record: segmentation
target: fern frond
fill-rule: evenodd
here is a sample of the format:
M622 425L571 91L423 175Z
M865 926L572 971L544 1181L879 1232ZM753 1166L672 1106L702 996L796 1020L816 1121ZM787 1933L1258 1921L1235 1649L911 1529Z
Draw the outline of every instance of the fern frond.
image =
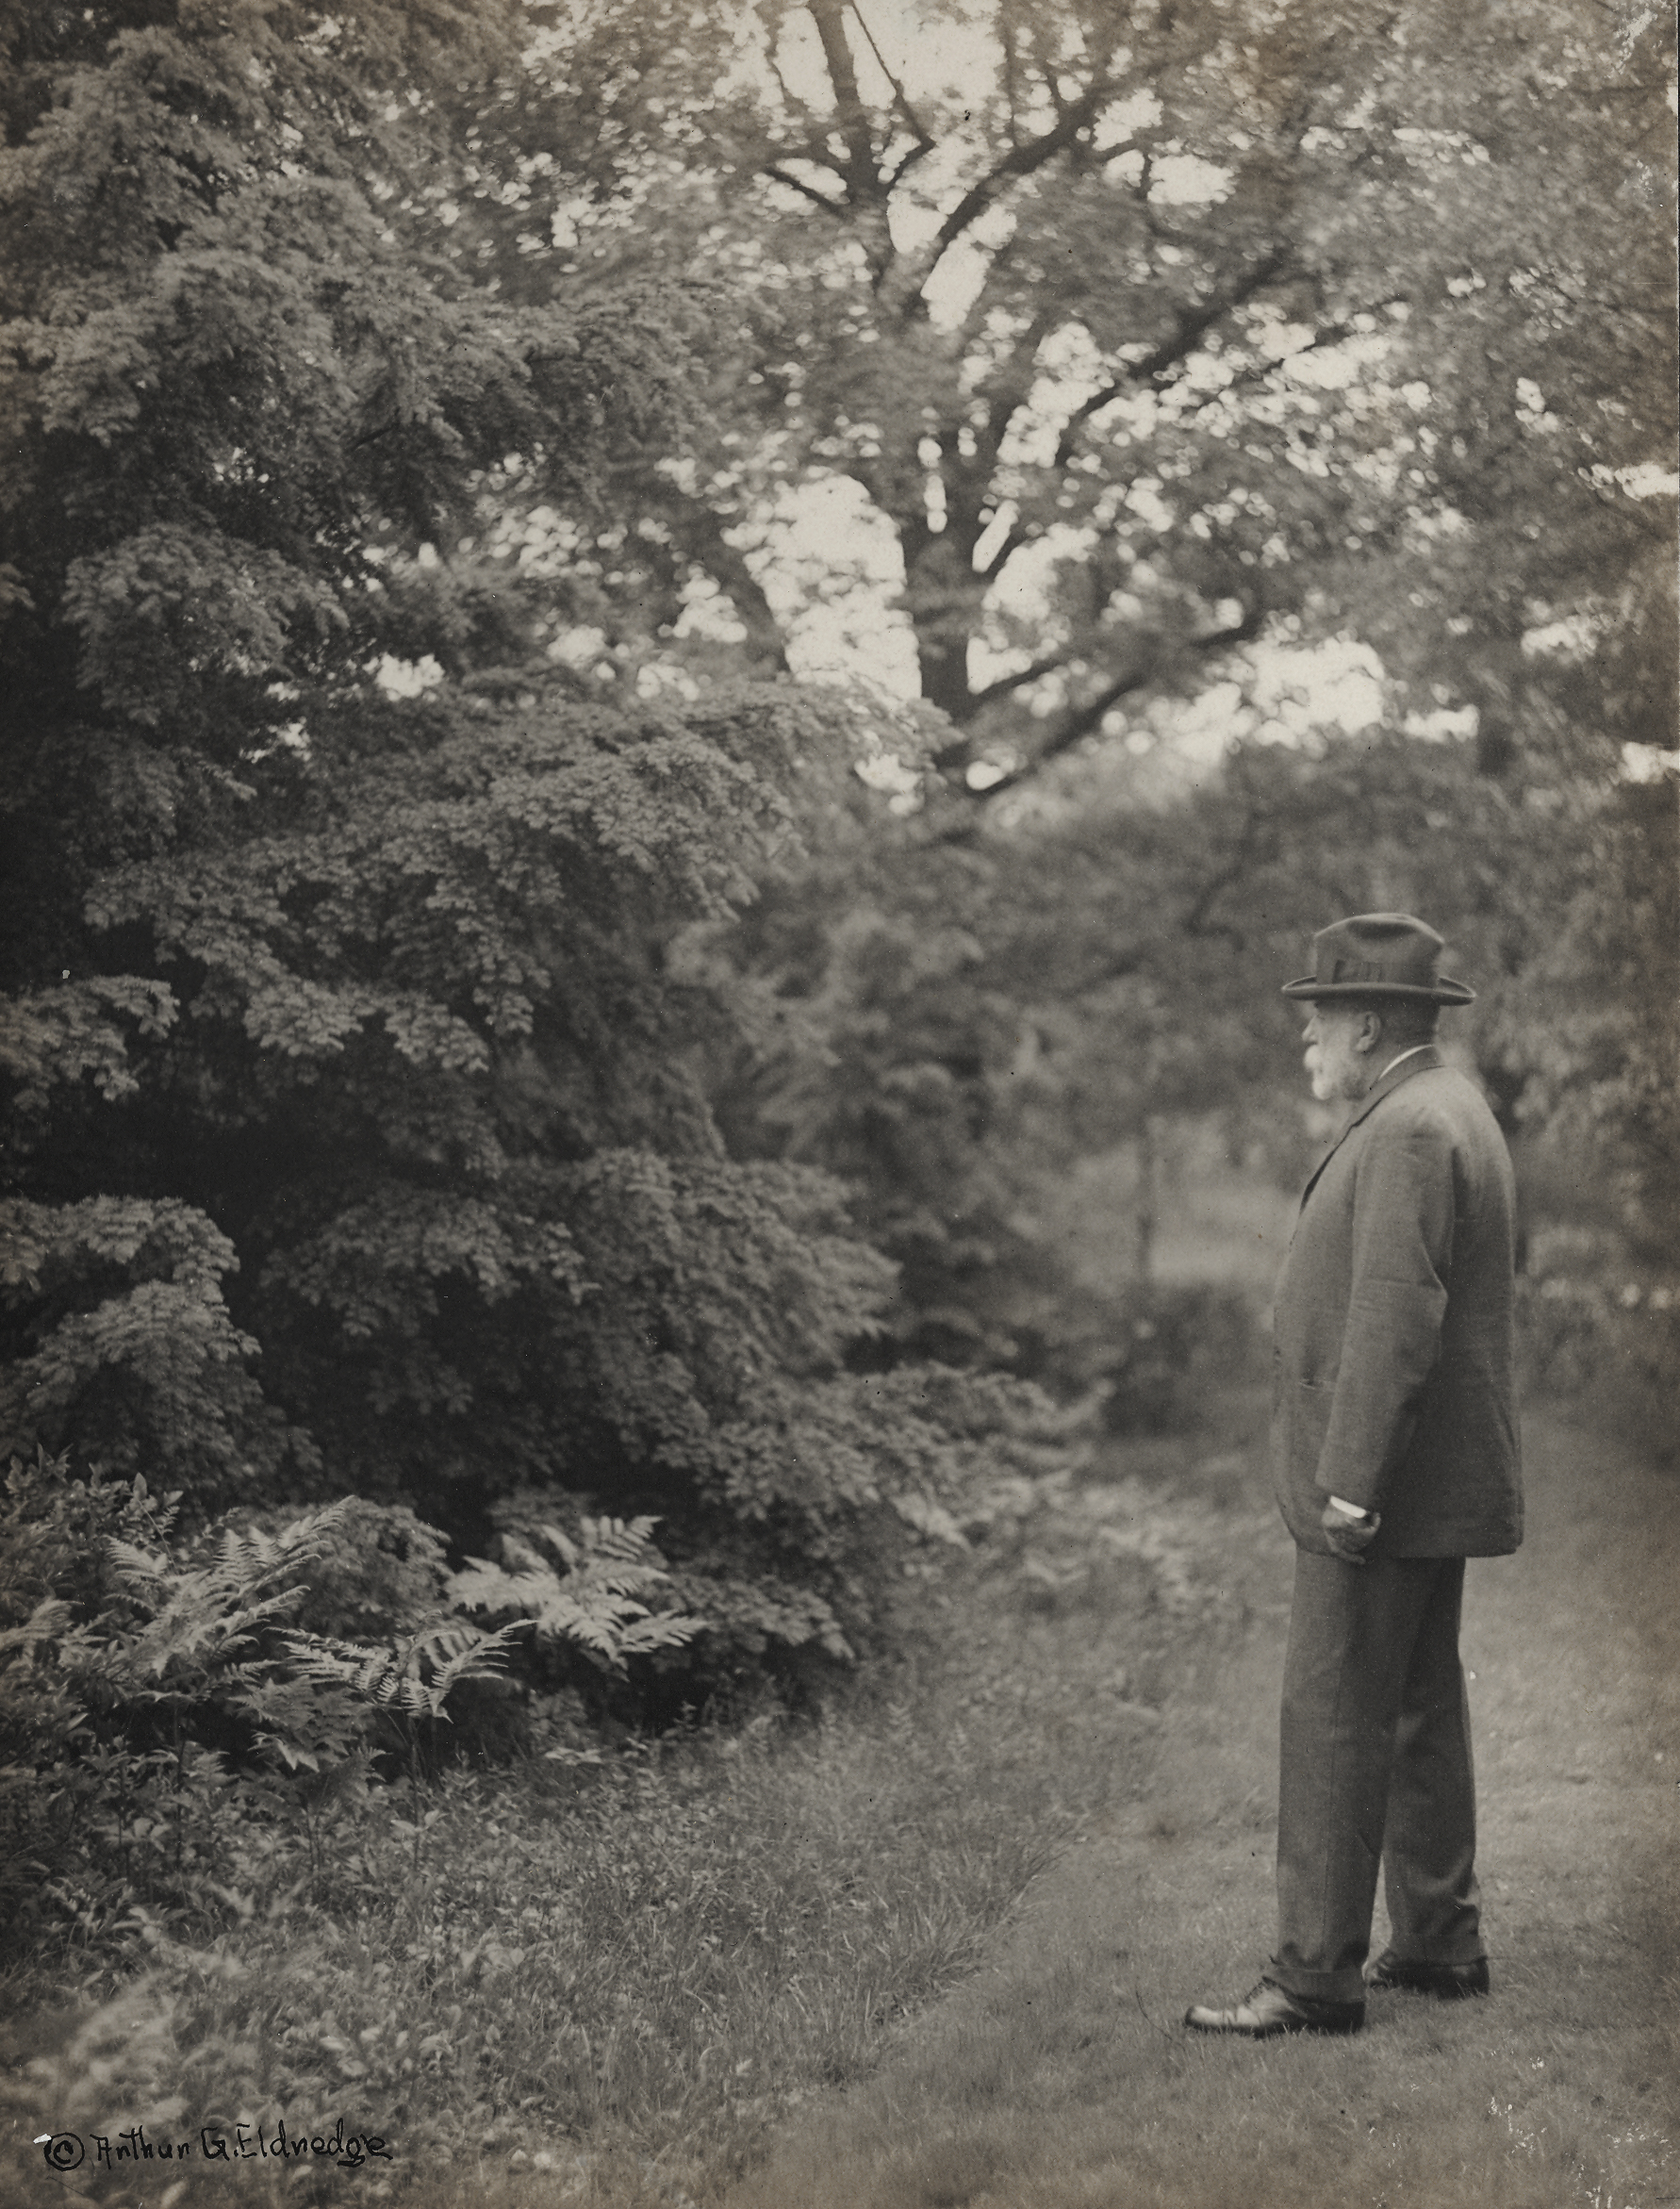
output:
M706 1628L707 1622L699 1617L673 1613L651 1613L628 1626L619 1639L619 1652L625 1656L650 1654L657 1650L684 1646Z
M380 1707L396 1709L411 1717L448 1718L442 1706L453 1689L468 1679L493 1677L525 1622L518 1621L489 1632L458 1619L443 1621L383 1648L295 1632L284 1638L288 1655L302 1678L339 1687Z
M74 1615L71 1604L60 1599L48 1597L40 1601L22 1624L0 1631L0 1659L7 1659L20 1652L28 1660L43 1642L56 1641L72 1626Z
M435 1715L443 1715L440 1706L453 1688L464 1680L494 1678L504 1663L516 1636L524 1630L525 1621L516 1621L488 1634L473 1630L474 1640L436 1673L429 1686L429 1698Z
M141 1593L174 1579L176 1569L174 1562L164 1554L111 1535L107 1540L107 1552L116 1569L119 1580L133 1592Z
M642 1563L646 1561L656 1518L643 1515L630 1521L606 1516L583 1518L582 1525L591 1559L619 1563Z
M131 1644L132 1660L139 1669L158 1677L173 1664L209 1656L223 1658L251 1643L259 1629L294 1607L306 1591L301 1585L229 1610L215 1607L226 1596L212 1574L190 1574L175 1588L164 1608L138 1631Z

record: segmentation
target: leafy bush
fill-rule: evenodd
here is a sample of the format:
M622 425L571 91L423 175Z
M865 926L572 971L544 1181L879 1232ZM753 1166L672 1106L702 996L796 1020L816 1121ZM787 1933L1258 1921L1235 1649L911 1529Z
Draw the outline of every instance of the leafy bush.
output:
M1150 1286L1132 1291L1123 1305L1115 1357L1103 1377L1102 1424L1111 1434L1169 1432L1194 1423L1211 1387L1227 1386L1252 1377L1257 1368L1259 1330L1250 1301L1239 1291L1198 1284L1178 1288Z

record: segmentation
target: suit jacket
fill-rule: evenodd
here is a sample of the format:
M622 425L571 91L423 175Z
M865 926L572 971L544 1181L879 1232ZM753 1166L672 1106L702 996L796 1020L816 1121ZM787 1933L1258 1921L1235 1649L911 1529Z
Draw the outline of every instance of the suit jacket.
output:
M1507 1150L1482 1095L1430 1047L1408 1057L1378 1080L1308 1184L1278 1287L1275 1317L1273 1469L1282 1513L1298 1547L1326 1552L1320 1519L1328 1493L1380 1513L1383 1521L1368 1555L1400 1557L1497 1555L1515 1550L1522 1539L1522 1495L1514 1387L1513 1178Z

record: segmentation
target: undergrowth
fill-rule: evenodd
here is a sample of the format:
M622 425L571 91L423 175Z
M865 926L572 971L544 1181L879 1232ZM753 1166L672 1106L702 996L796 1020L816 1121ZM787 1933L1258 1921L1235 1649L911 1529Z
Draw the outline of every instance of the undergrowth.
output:
M1205 1624L1210 1599L1194 1585L1186 1514L1135 1482L1081 1482L1065 1473L998 1483L961 1525L946 1524L905 1576L906 1655L823 1718L795 1722L772 1706L724 1728L691 1728L588 1759L531 1756L503 1771L446 1768L417 1789L412 1769L315 1805L306 1829L227 1790L214 1812L223 1879L214 1907L183 1913L131 1896L121 1918L87 1919L39 1943L8 1989L23 2024L11 2049L9 2198L62 2200L66 2182L99 2201L221 2199L227 2175L202 2155L204 2138L345 2130L391 2142L394 2159L365 2165L357 2183L401 2195L439 2164L576 2180L618 2158L650 2200L676 2201L746 2167L770 2125L806 2095L867 2069L891 2020L915 2011L974 1963L981 1941L1082 1816L1143 1784L1156 1721L1150 1705L1176 1637ZM344 2179L310 2154L294 2166L257 2158L241 2172L240 2196L304 2199ZM138 2169L116 2157L124 2127L145 2122L151 2143L188 2141L194 2154ZM45 2169L40 2132L75 2134L90 2158L68 2181ZM1073 1693L1065 1656L1041 1662L1070 1608L1081 1618Z

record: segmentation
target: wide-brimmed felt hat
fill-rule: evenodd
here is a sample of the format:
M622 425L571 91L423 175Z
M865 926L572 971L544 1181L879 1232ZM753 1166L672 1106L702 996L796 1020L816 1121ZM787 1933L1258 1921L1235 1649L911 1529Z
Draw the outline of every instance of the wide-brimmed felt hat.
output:
M1283 985L1282 994L1293 999L1325 1000L1388 997L1450 1006L1473 1003L1475 994L1467 984L1437 972L1443 939L1425 923L1407 913L1379 913L1354 916L1335 922L1313 935L1315 972Z

